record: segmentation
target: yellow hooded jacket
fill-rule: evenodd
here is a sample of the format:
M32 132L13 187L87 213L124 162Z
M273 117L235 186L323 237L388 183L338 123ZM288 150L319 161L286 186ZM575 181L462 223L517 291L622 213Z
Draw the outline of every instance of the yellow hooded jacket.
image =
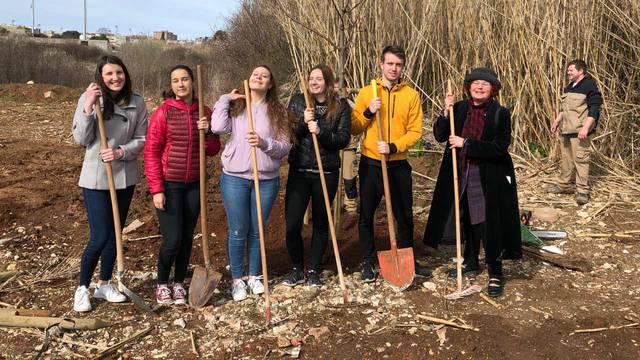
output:
M395 85L390 90L383 86L381 79L377 79L378 89L378 95L381 99L382 105L379 111L383 137L383 141L389 142L392 153L395 147L396 152L390 154L389 161L406 159L406 151L421 139L423 114L420 99L418 92L401 82ZM371 84L362 88L358 94L352 114L352 121L351 128L353 136L365 132L361 150L363 155L372 159L381 160L381 157L377 150L378 137L376 120L375 116L368 118L364 115L373 97L373 92Z

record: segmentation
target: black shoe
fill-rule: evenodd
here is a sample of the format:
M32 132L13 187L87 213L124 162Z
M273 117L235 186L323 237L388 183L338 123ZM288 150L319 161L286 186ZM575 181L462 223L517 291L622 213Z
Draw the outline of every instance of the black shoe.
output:
M462 276L475 276L481 273L481 269L479 265L472 266L468 266L466 265L462 267ZM455 269L450 270L448 274L449 278L457 278L457 269L453 268Z
M317 271L313 270L309 270L307 273L307 285L313 287L318 287L322 286L322 284L319 273Z
M427 278L432 277L432 271L431 271L425 267L421 266L418 262L415 262L415 274L416 276L425 277Z
M487 292L490 297L496 298L501 296L503 292L503 288L502 279L500 278L490 278L488 283Z
M303 270L294 267L291 271L285 278L282 283L283 285L292 287L297 285L302 284L305 282Z
M584 205L588 203L589 201L589 194L583 193L578 193L576 196L576 201L578 205Z
M373 282L376 280L376 273L375 273L373 264L365 261L362 265L362 280L364 283L368 283Z

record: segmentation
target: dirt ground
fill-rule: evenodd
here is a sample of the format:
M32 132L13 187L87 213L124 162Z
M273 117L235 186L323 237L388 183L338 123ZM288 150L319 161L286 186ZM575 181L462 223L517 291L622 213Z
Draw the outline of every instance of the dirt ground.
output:
M331 247L327 248L323 287L317 291L301 286L291 289L278 285L290 266L284 240L284 189L286 166L282 170L281 190L267 228L267 253L275 326L264 327L263 297L253 296L238 304L230 299L225 240L227 223L218 188L219 159L209 159L208 222L214 265L225 276L210 304L201 310L175 306L162 309L157 317L149 316L129 302L115 305L93 300L94 311L80 315L72 312L72 300L78 277L79 259L87 240L88 227L80 189L76 186L85 150L72 142L70 124L80 90L38 85L0 85L0 271L18 270L21 275L0 283L1 306L49 310L53 316L102 319L113 326L95 331L72 331L53 335L44 357L73 359L96 356L100 348L108 347L150 326L152 333L123 347L113 356L125 359L172 358L252 359L288 357L338 359L408 358L461 359L640 359L640 231L638 178L618 175L594 167L592 202L584 206L576 205L571 195L548 195L542 188L554 179L557 169L549 159L531 162L516 158L521 208L532 209L551 207L561 216L554 224L533 218L532 227L567 231L568 238L547 242L562 249L565 259L583 259L583 270L569 270L526 256L521 261L505 263L506 291L494 307L477 295L455 301L445 301L442 295L453 291L456 283L445 276L455 251L450 245L429 252L420 245L434 183L440 156L434 151L410 159L414 170L421 174L414 177L416 259L435 271L432 279L415 278L414 286L398 294L381 279L366 286L359 281L359 248L357 238L357 216L343 212L339 243L351 303L343 307ZM130 234L124 244L128 285L152 304L159 238L136 240L159 232L146 183L144 179L138 184L126 225L137 219L145 224ZM43 342L42 331L0 327L0 358L32 358ZM475 327L478 331L439 327L424 319L423 315L452 320ZM385 213L379 210L376 237L380 250L388 242ZM201 246L196 240L191 263L202 264ZM471 282L486 286L486 271ZM53 90L53 99L44 99L43 92ZM574 333L577 329L599 329L595 332ZM304 232L307 243L310 232L307 227ZM198 355L192 351L192 335ZM63 338L79 344L62 343Z

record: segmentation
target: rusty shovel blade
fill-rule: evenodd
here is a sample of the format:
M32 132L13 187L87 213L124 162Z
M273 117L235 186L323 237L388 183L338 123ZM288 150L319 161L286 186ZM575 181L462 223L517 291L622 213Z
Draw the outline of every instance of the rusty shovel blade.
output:
M413 248L402 248L395 250L378 251L378 258L382 277L391 285L400 290L404 290L412 284L415 274L415 268Z
M222 276L222 274L214 270L214 269L201 266L197 266L195 267L189 291L189 303L192 308L200 308L206 305L213 293Z
M116 274L116 279L118 283L117 286L119 291L125 294L128 298L132 300L132 302L140 308L146 311L152 315L157 315L155 312L142 298L125 286L122 274Z

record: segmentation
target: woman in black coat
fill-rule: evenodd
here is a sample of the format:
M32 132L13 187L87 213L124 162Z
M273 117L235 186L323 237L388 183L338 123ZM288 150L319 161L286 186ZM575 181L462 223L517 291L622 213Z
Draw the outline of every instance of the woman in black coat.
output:
M516 183L513 163L508 151L511 140L510 111L499 104L495 98L502 86L495 73L487 68L477 68L465 77L464 86L469 98L454 103L453 96L446 96L444 109L435 122L433 130L435 139L440 142L447 141L447 148L444 153L423 240L426 245L435 248L441 241L447 224L455 224L448 219L454 216L451 148L458 148L458 157L461 218L465 241L463 274L472 275L480 272L479 255L481 240L484 246L485 258L489 273L488 295L495 297L501 296L503 287L502 259L520 259L522 254ZM455 136L450 135L449 106L453 106L455 125Z
M293 131L296 138L292 149L289 154L289 170L285 198L286 240L287 248L293 265L290 274L284 279L283 285L294 286L305 282L303 258L304 254L303 242L301 234L304 214L310 199L312 203L313 234L312 232L310 259L306 279L309 286L321 286L320 273L320 264L328 243L329 227L317 161L312 140L312 133L316 134L326 182L329 200L332 201L338 186L340 162L339 151L347 146L350 140L351 109L346 100L340 98L333 88L334 78L332 70L326 66L320 64L311 70L308 77L308 88L314 102L313 108L307 108L303 94L297 94L291 99L289 107L296 119Z

